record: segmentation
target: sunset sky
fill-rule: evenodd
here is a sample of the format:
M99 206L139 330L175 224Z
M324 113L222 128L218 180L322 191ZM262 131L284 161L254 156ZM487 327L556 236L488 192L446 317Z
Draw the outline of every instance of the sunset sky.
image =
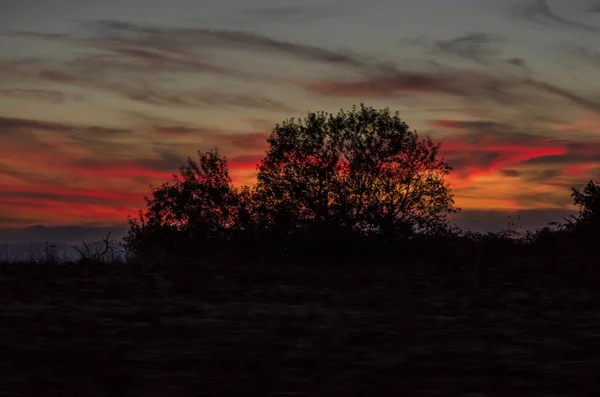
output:
M493 228L510 215L521 214L521 224L536 228L573 210L569 188L600 177L600 0L308 0L296 1L254 0L22 0L0 3L0 228L21 228L35 225L81 227L122 226L143 204L143 195L149 193L149 185L167 181L185 157L216 146L228 157L235 185L254 183L255 167L266 149L266 137L277 122L318 110L333 112L359 104L396 109L411 128L442 143L442 154L455 169L449 179L460 209L459 224L472 229Z

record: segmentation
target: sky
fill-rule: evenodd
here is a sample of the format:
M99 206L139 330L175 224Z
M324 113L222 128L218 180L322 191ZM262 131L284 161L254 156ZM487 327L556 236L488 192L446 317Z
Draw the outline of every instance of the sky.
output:
M52 0L0 0L0 233L39 225L77 232L125 226L127 216L136 214L150 188L170 179L187 156L216 147L228 158L234 185L254 184L255 168L267 149L266 139L276 123L314 111L336 112L360 104L397 111L411 129L442 143L441 154L455 169L448 178L461 211L455 219L461 226L473 230L490 230L513 220L518 227L535 228L573 212L570 186L581 186L600 173L600 0L305 0L301 1L249 0Z

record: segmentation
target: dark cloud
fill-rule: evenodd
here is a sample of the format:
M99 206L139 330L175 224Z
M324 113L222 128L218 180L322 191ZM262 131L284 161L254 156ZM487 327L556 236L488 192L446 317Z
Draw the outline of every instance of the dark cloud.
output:
M266 150L268 147L267 139L271 133L265 132L251 132L249 133L234 133L228 134L222 137L224 143L230 147L238 149L246 149L249 151L257 151Z
M494 47L504 39L498 36L479 32L473 32L453 39L436 41L433 45L434 50L440 53L453 55L483 64L496 57L499 53L498 49Z
M62 91L33 89L0 89L0 97L14 98L28 100L38 100L53 103L61 103L70 100L82 99L78 96L66 93Z
M455 169L455 173L461 177L469 177L474 174L485 172L486 173L498 168L495 164L499 163L510 155L500 150L492 150L488 148L487 150L473 150L473 148L464 148L457 152L454 148L451 149L442 147L442 152L447 159L449 164Z
M600 67L600 53L591 50L580 46L572 46L567 48L567 52L576 57L596 67Z
M459 96L464 95L468 88L464 86L465 81L460 75L455 74L403 71L396 70L365 77L359 80L351 81L331 81L313 82L302 84L307 89L323 96L372 97L379 97L384 98L398 95L403 92L410 93L439 93Z
M525 60L522 58L507 58L509 59L505 59L505 62L511 65L523 68L527 68L527 64Z
M301 59L334 64L363 67L366 62L355 55L335 51L309 45L299 44L276 39L263 35L251 32L217 29L195 28L161 28L134 24L126 22L110 20L105 20L87 24L96 30L99 40L104 40L107 44L114 43L133 44L143 48L153 48L163 50L167 48L189 51L194 48L198 49L205 48L236 49L248 51L259 51L275 53Z
M586 98L568 90L552 84L531 79L521 79L509 78L470 70L419 72L396 70L391 70L384 73L369 75L353 81L322 81L303 83L297 83L302 87L318 95L332 97L386 98L395 97L407 94L442 94L479 102L485 101L512 107L528 104L542 106L546 105L540 94L557 97L575 104L585 109L595 112L600 113L600 100Z
M130 133L129 129L105 127L99 126L83 126L64 123L52 122L18 118L0 117L0 135L5 134L9 134L19 132L23 130L38 130L61 133L67 133L80 132L92 134L110 135Z
M217 128L201 127L195 127L179 125L156 125L149 127L149 130L161 135L176 136L196 136L203 142L208 143L214 147L224 147L230 149L242 149L248 151L255 151L266 150L267 146L267 139L270 133L265 131L253 132L241 132L225 131Z
M226 67L217 65L206 60L206 56L193 52L194 48L175 50L150 43L137 43L125 37L121 43L118 39L88 38L80 38L72 36L62 36L58 38L54 35L35 34L19 32L14 35L60 42L67 45L102 51L104 54L83 54L61 65L80 75L85 73L89 76L99 73L113 72L130 73L138 73L208 72L216 74L225 74L229 76L246 77L246 73ZM54 71L56 74L55 81L71 80L70 76L63 76L60 71ZM45 61L35 60L40 64Z
M111 86L111 90L120 94L128 99L152 105L163 106L215 107L220 106L234 106L258 109L266 109L274 111L284 111L289 112L293 110L284 103L258 95L219 92L210 90L193 90L183 91L157 87L146 84L130 85L132 84L119 84Z
M543 92L549 93L575 104L590 111L600 114L600 101L597 99L583 97L567 89L545 82L528 79L522 81L523 85L527 87L538 89Z
M564 170L560 169L544 169L540 170L536 170L532 172L528 173L526 179L531 182L546 182L555 178L559 177L564 174Z
M152 131L156 133L161 135L172 136L178 136L201 135L205 135L214 131L208 128L194 127L190 127L178 125L161 125L159 126L152 127Z
M16 32L12 32L8 34L20 37L49 40L55 40L59 41L63 40L67 40L71 37L64 33L50 33L30 31L20 31Z
M304 44L294 43L251 32L219 29L193 28L171 28L142 25L116 20L102 20L83 24L84 32L94 32L91 36L69 36L29 32L14 32L13 35L38 39L55 40L75 45L100 49L147 62L169 65L171 67L180 65L199 67L203 70L210 70L220 72L231 71L228 69L221 69L197 60L199 50L211 49L258 51L304 60L361 68L369 65L368 61L354 54L341 52Z
M40 80L56 83L65 83L79 87L107 91L133 101L159 106L217 107L222 105L291 112L291 108L282 102L256 94L230 93L213 89L204 89L200 88L183 90L166 88L168 78L163 84L160 78L149 73L139 75L135 68L120 71L132 72L115 78L114 73L109 73L112 67L106 64L107 60L102 57L86 57L73 60L61 65L41 64L37 61L23 69L23 63L15 64L7 64L3 74L10 78L28 79L33 81ZM108 61L112 66L118 65Z
M511 169L506 169L501 171L502 174L508 177L518 177L523 174L522 173L522 172L517 170Z
M143 167L153 169L158 171L162 171L175 172L183 165L185 160L185 156L168 149L160 148L155 151L158 157L150 158L141 158L136 160L136 163Z
M367 75L355 81L326 81L303 83L299 85L317 94L324 96L334 96L380 98L396 97L409 94L436 95L440 94L474 100L480 102L485 101L510 106L521 104L525 101L524 94L514 91L524 84L518 80L505 78L473 70L425 71L417 72L397 69L380 73Z
M31 184L40 185L52 185L61 183L61 175L53 175L35 174L30 171L32 170L22 169L2 163L0 159L0 174L7 175L20 180L29 182Z
M478 134L480 136L488 134L498 135L499 134L509 134L514 136L520 130L516 127L510 124L487 120L471 120L467 121L463 120L458 120L438 119L431 122L432 126L463 130L467 130L472 133Z
M146 65L151 70L158 71L163 70L172 71L176 70L181 71L197 71L211 72L219 74L236 74L233 70L203 61L190 54L174 54L142 49L132 48L112 48L108 47L106 49L117 55L119 59L130 59Z
M578 154L568 153L566 154L554 155L541 158L533 158L525 161L524 164L539 165L559 165L572 163L581 161L582 160Z
M547 0L524 0L510 9L511 16L552 27L558 27L569 28L591 32L600 33L600 28L588 25L562 17L553 11L548 4Z
M567 153L560 155L556 155L528 160L527 163L534 165L562 165L575 164L585 162L596 162L600 163L600 142L569 142L567 145Z
M88 78L65 72L60 70L43 69L39 71L38 76L40 79L55 82L73 84L81 85L92 81Z

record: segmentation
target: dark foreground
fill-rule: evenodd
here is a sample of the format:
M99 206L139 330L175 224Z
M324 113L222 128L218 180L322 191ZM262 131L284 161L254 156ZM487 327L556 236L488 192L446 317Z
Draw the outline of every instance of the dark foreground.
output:
M542 261L523 260L503 266L479 263L466 266L414 264L402 271L402 264L391 267L256 266L247 264L201 265L167 269L142 270L126 266L30 265L2 265L0 288L0 396L170 396L221 395L292 396L371 395L383 391L386 395L495 396L545 396L598 395L600 380L600 292L594 267L548 265Z

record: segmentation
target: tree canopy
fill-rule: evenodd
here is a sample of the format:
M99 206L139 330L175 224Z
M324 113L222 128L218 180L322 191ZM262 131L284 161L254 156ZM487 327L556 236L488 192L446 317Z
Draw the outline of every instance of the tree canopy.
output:
M443 215L456 210L449 185L443 179L451 170L450 166L438 157L439 144L434 144L429 137L422 139L396 114L392 114L389 109L378 110L363 105L348 112L342 110L337 114L311 113L303 120L291 119L275 127L268 140L269 150L259 166L257 191L265 204L267 218L277 227L282 218L295 225L295 229L313 233L318 237L330 231L373 234L392 239L410 233L429 231L445 219Z
M232 185L229 174L227 160L219 154L217 149L198 153L198 162L188 157L186 162L179 170L179 175L174 175L172 182L166 182L157 188L152 188L151 197L145 197L146 209L138 213L138 219L129 219L130 229L126 241L134 253L155 252L157 248L164 254L174 256L196 256L201 252L214 248L227 239L238 224L243 211L240 205L240 194Z
M580 222L593 223L596 225L600 225L600 182L590 180L584 188L583 190L576 188L572 188L572 197L575 205L580 207L579 218Z

